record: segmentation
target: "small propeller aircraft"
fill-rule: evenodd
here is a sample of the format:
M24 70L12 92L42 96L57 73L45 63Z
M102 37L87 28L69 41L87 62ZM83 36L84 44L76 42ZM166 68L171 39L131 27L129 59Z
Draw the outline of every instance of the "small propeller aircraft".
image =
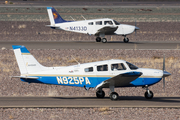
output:
M139 68L132 64L126 61L117 59L115 60L108 60L88 63L80 64L64 67L46 67L41 65L30 53L26 48L25 46L17 45L12 45L14 52L20 71L21 75L19 76L13 76L13 77L22 79L21 80L21 81L31 83L39 83L48 84L61 85L68 86L83 87L87 90L90 88L92 88L96 89L96 94L97 98L103 98L105 97L105 93L102 88L109 88L111 92L110 95L110 99L113 100L117 100L118 98L118 94L114 90L115 87L142 87L146 90L145 94L145 98L149 99L153 98L153 92L148 89L148 87L152 85L157 83L163 78L164 83L163 81L165 87L165 77L171 75L169 72L165 71L165 58L163 61L163 70L151 69L143 68Z
M126 36L134 32L134 30L136 34L136 30L140 30L138 29L140 28L136 27L136 23L135 21L135 26L123 24L121 24L116 21L112 19L107 18L99 19L86 20L86 19L82 21L67 21L63 19L53 7L47 7L48 17L49 15L50 23L52 25L45 25L47 26L53 28L51 29L56 29L68 31L73 32L82 33L90 35L94 35L98 37L96 37L96 42L101 42L101 41L106 44L107 40L105 37L105 35L117 35L124 36L124 42L127 43L129 42L129 40Z

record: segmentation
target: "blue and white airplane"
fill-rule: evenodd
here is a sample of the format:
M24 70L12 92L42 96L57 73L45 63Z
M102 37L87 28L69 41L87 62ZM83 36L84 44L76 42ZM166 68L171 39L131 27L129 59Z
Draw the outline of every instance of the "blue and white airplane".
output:
M112 100L116 100L118 99L118 95L114 90L115 87L142 87L146 90L145 94L145 98L149 99L153 98L153 92L148 89L148 87L157 83L163 78L168 77L166 76L172 75L171 74L165 71L165 61L164 59L163 66L163 70L151 69L143 68L139 68L132 64L126 61L117 59L115 60L109 60L87 63L74 65L70 66L62 67L46 67L41 65L30 53L26 48L25 46L17 45L12 45L14 52L20 71L21 75L19 76L12 76L18 78L19 78L24 82L33 83L37 83L50 84L67 86L84 87L87 91L89 88L93 88L97 90L96 93L97 98L104 98L105 94L105 93L102 88L109 88L111 92L110 95L110 99Z
M124 39L123 39L125 43L129 42L129 40L126 36L130 34L139 29L140 28L136 27L136 23L135 22L135 26L123 24L121 24L116 21L112 19L107 18L99 19L95 19L79 21L67 21L63 19L53 7L47 7L47 10L50 21L50 25L48 25L46 26L53 28L51 29L56 29L68 31L73 32L82 33L90 35L94 35L98 37L96 37L96 42L101 42L101 41L106 44L107 40L105 37L105 35L117 35L124 36Z

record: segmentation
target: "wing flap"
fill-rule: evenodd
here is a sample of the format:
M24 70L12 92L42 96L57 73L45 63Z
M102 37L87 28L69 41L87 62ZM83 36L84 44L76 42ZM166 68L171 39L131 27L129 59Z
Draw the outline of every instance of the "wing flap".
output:
M105 81L104 81L98 85L97 84L96 89L103 88L109 88L109 86L121 87L130 85L130 82L134 81L136 79L143 74L140 72L128 72L126 73L120 74Z

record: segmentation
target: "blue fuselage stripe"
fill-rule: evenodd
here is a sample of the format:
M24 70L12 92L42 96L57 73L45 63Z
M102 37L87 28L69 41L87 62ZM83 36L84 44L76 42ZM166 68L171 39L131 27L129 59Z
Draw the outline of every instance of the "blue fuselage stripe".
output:
M37 77L40 79L25 79L21 78L22 81L32 83L38 83L51 84L58 85L71 86L82 87L87 86L85 87L90 87L94 88L95 87L102 82L106 80L112 78L110 77L76 77L60 76L62 77L58 76L59 77L55 76L34 76L32 77ZM125 87L133 87L137 86L152 85L160 81L163 78L143 78L141 77L131 82L130 83L130 84L126 86L122 86Z

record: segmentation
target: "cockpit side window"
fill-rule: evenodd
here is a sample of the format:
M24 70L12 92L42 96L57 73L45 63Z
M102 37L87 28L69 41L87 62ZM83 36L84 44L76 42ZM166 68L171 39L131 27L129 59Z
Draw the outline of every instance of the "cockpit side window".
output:
M116 25L120 25L120 23L114 20L113 20Z
M126 70L126 68L124 64L122 63L118 63L114 64L111 64L111 69L112 71L116 71L119 70L117 71L122 70Z
M102 21L98 21L97 20L96 25L102 25Z
M138 67L128 62L126 62L129 67L131 70L135 70L139 68Z
M85 68L84 71L87 72L93 72L93 67L87 67L89 68Z
M100 65L98 66L97 67L97 71L108 71L108 65Z
M111 21L104 21L104 25L113 25L113 22Z
M88 25L93 25L93 22L89 22Z

